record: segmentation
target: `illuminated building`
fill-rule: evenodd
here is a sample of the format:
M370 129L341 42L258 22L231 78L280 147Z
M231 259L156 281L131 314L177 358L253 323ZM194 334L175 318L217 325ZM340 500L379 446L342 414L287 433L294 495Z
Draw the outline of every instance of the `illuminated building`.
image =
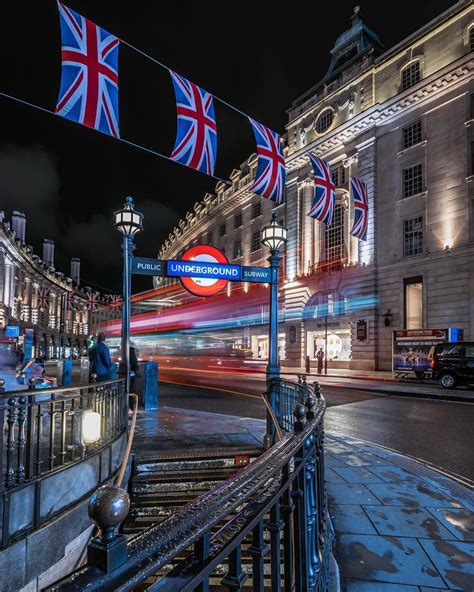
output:
M315 367L315 351L321 347L327 351L328 367L368 370L391 368L393 329L460 327L467 339L474 339L474 240L473 155L474 87L472 81L474 37L474 11L471 2L461 1L389 50L384 50L377 35L365 25L356 7L349 28L336 39L326 77L290 105L286 136L287 187L285 203L276 209L289 230L281 284L280 349L283 366L303 367L307 356ZM136 321L135 332L169 332L184 328L191 348L203 351L211 339L250 351L254 358L267 358L267 337L268 299L261 286L229 285L227 294L188 309L185 304L197 300L183 292L175 280L156 280L155 301L136 301L135 312L152 315ZM196 243L209 243L223 250L231 262L247 265L265 265L268 254L260 246L260 228L268 221L274 204L252 194L249 190L256 166L255 154L230 176L231 186L219 182L214 195L208 194L175 227L157 255L161 259L178 258L185 249ZM313 182L307 152L312 152L330 162L337 198L333 223L329 227L308 217L313 194ZM349 234L354 214L349 191L349 174L367 182L370 212L367 241L359 241Z
M22 212L13 212L11 224L5 221L3 212L0 212L0 365L16 365L16 350L20 345L24 349L26 357L42 356L46 359L56 358L63 353L69 356L79 355L85 351L86 338L92 330L87 309L86 291L69 277L54 268L54 243L50 240L45 239L43 253L48 262L33 253L33 248L25 242L25 232L26 218ZM73 266L79 280L79 260L75 259ZM65 350L61 352L61 339Z

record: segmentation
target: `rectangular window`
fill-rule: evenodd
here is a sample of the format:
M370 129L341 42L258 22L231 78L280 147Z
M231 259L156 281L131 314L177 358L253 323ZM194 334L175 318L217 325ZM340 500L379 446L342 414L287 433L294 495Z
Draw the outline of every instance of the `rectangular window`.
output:
M237 214L236 214L234 218L234 228L238 228L242 226L242 214L241 212Z
M403 170L403 196L404 198L412 196L421 193L423 190L423 178L422 165L421 163L408 168Z
M252 213L252 217L255 218L261 215L261 201L257 201L253 203Z
M251 252L258 251L261 247L261 242L260 244L261 239L261 235L260 230L258 231L254 231L252 234L251 248Z
M331 174L334 185L337 187L345 186L347 181L347 176L346 169L341 165L331 168Z
M336 204L334 211L333 219L330 225L326 226L325 235L325 263L323 269L336 269L341 266L344 250L344 212L342 204ZM332 263L332 265L327 265Z
M221 223L219 227L219 236L223 237L226 233L226 223L224 222L225 223Z
M469 43L471 53L473 50L474 52L474 26L471 26L471 27L469 31Z
M405 256L417 255L423 253L423 220L421 216L416 218L404 221L404 231L403 254Z
M420 66L420 62L416 61L410 65L405 68L402 72L402 90L405 90L411 87L420 81L421 77Z
M423 328L423 279L420 275L416 277L408 278L404 280L404 288L405 292L404 296L405 306L405 329L419 329Z
M242 256L241 247L241 241L239 240L234 242L233 257L235 259L239 258Z
M207 235L207 244L212 245L213 241L213 234L212 232L208 232Z
M404 128L403 129L403 149L406 149L419 143L422 141L422 133L421 120L419 120L414 123Z

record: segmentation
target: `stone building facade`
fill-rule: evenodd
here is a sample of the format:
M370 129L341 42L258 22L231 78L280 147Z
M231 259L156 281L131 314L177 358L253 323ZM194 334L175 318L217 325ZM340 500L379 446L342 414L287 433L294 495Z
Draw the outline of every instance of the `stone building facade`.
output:
M316 363L315 353L321 346L326 351L329 367L368 370L391 369L393 330L458 327L464 331L464 339L474 339L474 175L474 86L472 82L474 38L474 10L471 1L462 0L386 52L377 35L366 26L356 8L349 27L335 42L326 77L290 105L285 148L287 179L285 203L277 208L278 216L288 226L288 238L281 284L280 347L285 366L302 367L309 355L311 365ZM174 229L159 252L159 259L175 258L193 243L210 243L223 249L231 262L258 266L267 259L259 243L258 232L276 205L251 194L250 189L256 166L255 154L231 176L231 187L219 182L215 195L207 195ZM308 217L313 194L313 182L308 152L318 155L330 163L337 196L333 223L329 227ZM369 220L367 241L359 241L350 235L354 213L349 188L349 174L361 178L368 186ZM247 334L264 334L264 329L253 326Z
M54 268L54 242L47 239L44 244L43 260L34 253L32 247L25 242L25 232L26 218L22 212L13 212L12 222L5 221L3 212L0 212L0 365L12 366L17 362L16 353L21 348L27 358L38 356L48 359L81 355L87 351L86 340L93 329L88 308L88 291L71 278ZM77 258L73 262L77 281L79 278L79 262Z

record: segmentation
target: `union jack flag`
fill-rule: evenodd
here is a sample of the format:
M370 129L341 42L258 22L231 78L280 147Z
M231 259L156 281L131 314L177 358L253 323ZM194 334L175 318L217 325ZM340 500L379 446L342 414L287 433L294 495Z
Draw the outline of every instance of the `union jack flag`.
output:
M75 309L75 298L72 292L66 292L65 297L65 304L66 310L70 311Z
M87 310L91 312L96 312L98 309L98 298L99 294L96 292L89 291L86 296L87 302Z
M81 124L119 138L118 111L118 53L120 40L110 33L58 1L60 17L62 45L62 68L61 85L56 110L57 114Z
M38 287L37 300L37 307L41 309L42 312L49 304L49 290L46 288L40 287L39 289Z
M311 209L308 213L309 216L323 222L328 225L330 225L333 217L335 198L335 186L333 182L329 165L326 161L312 154L308 154L314 171L314 180L315 188L313 201Z
M258 162L256 175L251 190L262 197L272 200L279 204L283 201L283 194L285 183L285 164L280 142L280 136L268 128L253 119L249 118L255 137L257 146Z
M350 176L350 182L352 190L353 201L355 210L354 222L350 233L357 238L361 240L367 240L368 220L368 207L367 186L364 182L357 178Z
M120 295L113 294L109 295L109 301L112 306L119 306L122 304L123 300L121 295Z
M178 125L175 145L171 155L171 159L207 174L213 175L215 166L217 146L217 128L212 95L188 80L174 72L170 71L172 79L177 103Z

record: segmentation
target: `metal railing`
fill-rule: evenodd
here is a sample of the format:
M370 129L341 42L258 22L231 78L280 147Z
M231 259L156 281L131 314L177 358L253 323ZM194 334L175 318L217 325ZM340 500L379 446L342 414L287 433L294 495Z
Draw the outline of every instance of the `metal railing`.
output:
M268 398L270 399L274 413L279 425L283 431L288 432L292 431L293 427L293 411L298 403L303 404L308 397L320 398L320 389L319 384L315 381L312 386L307 383L306 375L298 374L298 382L284 380L279 378L269 380L267 384Z
M333 533L328 513L324 481L323 426L325 403L323 398L302 381L293 391L280 389L281 400L307 392L305 405L298 403L293 410L294 421L291 431L247 467L196 500L177 511L165 521L129 538L114 534L114 527L125 518L128 509L123 500L124 491L101 488L91 500L89 511L102 531L108 534L93 540L89 546L88 565L49 588L50 592L131 591L140 585L140 590L176 592L207 591L210 585L233 590L242 590L246 579L251 578L252 589L257 592L270 589L274 592L323 592L329 588L328 569ZM115 523L112 519L111 506L115 510ZM285 425L290 421L285 412Z
M127 405L123 379L75 387L17 391L0 393L0 426L2 430L0 441L0 492L14 488L84 457L91 452L115 439L127 427ZM100 438L91 445L83 442L82 425L86 409L98 413L100 417Z

